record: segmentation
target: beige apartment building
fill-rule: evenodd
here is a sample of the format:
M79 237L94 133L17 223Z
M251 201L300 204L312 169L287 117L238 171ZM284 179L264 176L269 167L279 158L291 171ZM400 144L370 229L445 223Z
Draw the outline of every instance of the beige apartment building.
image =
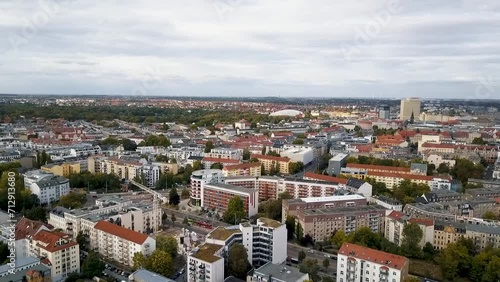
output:
M288 174L289 172L289 164L291 160L288 158L271 156L265 155L256 154L251 156L251 158L257 158L260 163L264 165L265 172L269 172L274 165L275 165L279 168L279 172L283 174Z
M409 120L413 114L415 120L418 120L420 117L421 102L420 98L416 98L408 97L410 98L403 99L401 100L400 115L400 120Z
M62 176L66 177L73 173L78 174L81 170L80 163L76 162L71 162L73 163L52 164L48 164L41 167L41 170L55 175Z

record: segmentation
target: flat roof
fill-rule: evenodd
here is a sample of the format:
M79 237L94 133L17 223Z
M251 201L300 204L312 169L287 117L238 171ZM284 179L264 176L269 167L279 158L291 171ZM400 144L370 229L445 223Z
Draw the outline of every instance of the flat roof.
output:
M349 212L366 211L376 211L387 210L387 209L379 205L367 205L365 206L361 206L339 207L326 208L318 209L311 209L303 210L304 216L317 215L322 215L335 214L345 212L345 213Z
M324 197L317 197L303 198L299 199L306 203L314 203L325 202L342 201L357 200L366 199L366 198L358 194L353 194L351 195L340 195Z
M258 224L259 222L263 223L263 226L265 226L273 228L277 228L283 225L282 223L272 219L262 217L257 219Z
M279 265L269 262L254 271L254 275L262 276L271 277L278 279L282 281L298 281L307 274L302 272L297 268L281 264Z
M214 254L219 250L224 247L223 246L215 244L205 243L196 248L198 250L191 256L197 259L201 260L205 262L212 263L222 259L222 258Z
M256 189L246 188L229 184L219 183L211 183L205 185L205 188L222 189L230 190L233 191L246 194L252 193L256 193L259 191Z
M348 154L340 153L337 154L330 159L330 161L340 161L348 156Z
M242 232L238 229L232 229L220 226L210 232L207 236L207 238L211 239L220 240L224 240L224 241L231 237L232 235L237 233L241 233Z
M153 272L144 269L140 269L131 274L132 277L133 275L133 281L142 282L174 282L175 280L170 279L161 275L157 273Z

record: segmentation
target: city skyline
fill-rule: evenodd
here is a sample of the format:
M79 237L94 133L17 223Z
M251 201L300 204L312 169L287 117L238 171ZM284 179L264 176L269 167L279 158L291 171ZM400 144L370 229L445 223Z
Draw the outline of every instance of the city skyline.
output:
M395 99L407 97L470 99L497 99L500 86L499 79L495 77L500 61L495 51L500 47L499 30L494 24L500 19L500 2L466 0L458 1L356 1L345 3L290 1L285 5L268 1L222 0L200 0L182 4L174 1L124 1L108 0L104 1L46 0L41 2L21 1L3 1L0 5L0 14L5 21L0 27L0 67L0 92L18 94L164 96L231 97L320 97L384 98Z

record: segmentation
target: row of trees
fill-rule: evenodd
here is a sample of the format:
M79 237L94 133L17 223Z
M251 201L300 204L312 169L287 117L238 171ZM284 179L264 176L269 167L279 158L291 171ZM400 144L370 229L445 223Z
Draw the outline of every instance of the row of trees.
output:
M159 146L166 147L170 146L171 143L169 139L163 135L148 135L143 141L139 143L139 146Z
M99 144L102 145L113 145L117 146L122 145L125 151L135 151L137 147L137 144L129 139L125 138L119 139L112 137L108 137L100 142Z
M107 192L119 191L121 184L120 179L116 175L112 174L97 173L93 174L88 171L83 172L70 174L68 177L70 183L70 187L75 188L86 188L91 191L102 192L109 191Z

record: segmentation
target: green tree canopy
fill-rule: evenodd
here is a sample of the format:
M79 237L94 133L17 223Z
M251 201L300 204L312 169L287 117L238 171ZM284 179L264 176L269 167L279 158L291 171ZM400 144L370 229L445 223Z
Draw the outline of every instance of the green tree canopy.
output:
M213 148L215 148L215 147L212 141L208 141L205 143L205 147L204 152L206 153L210 153Z
M82 208L85 203L86 203L87 199L86 195L80 193L70 192L69 194L61 196L58 202L58 205L66 208L71 209Z
M145 265L146 269L168 277L173 274L174 270L174 263L172 258L167 251L159 250L155 250L150 256L146 258Z
M166 147L170 146L171 143L169 139L163 135L149 135L138 145L141 146L161 146Z
M210 167L210 169L223 169L223 164L219 162L215 162L217 163L213 163Z
M83 263L81 269L81 273L87 278L92 278L96 276L100 276L105 268L105 264L100 260L98 254L92 251L88 253L88 256Z
M246 217L246 212L245 212L243 200L240 197L236 196L229 201L227 209L223 216L223 218L224 222L232 224L236 224L240 222L242 219Z
M156 248L157 250L161 250L167 252L174 260L177 255L178 251L178 245L177 240L175 237L171 236L158 235L156 238Z
M228 254L228 274L241 279L246 279L247 272L250 270L251 266L248 260L247 252L244 246L240 243L234 243L230 248Z
M249 149L248 151L248 148L246 148L243 150L242 159L245 160L250 160L251 153Z
M419 225L415 223L410 223L404 225L403 232L403 238L401 246L404 255L408 257L419 258L423 257L423 253L421 248L419 244L423 236L423 233Z
M180 202L180 196L179 196L176 188L174 187L170 189L169 194L169 204L172 205L178 205Z

